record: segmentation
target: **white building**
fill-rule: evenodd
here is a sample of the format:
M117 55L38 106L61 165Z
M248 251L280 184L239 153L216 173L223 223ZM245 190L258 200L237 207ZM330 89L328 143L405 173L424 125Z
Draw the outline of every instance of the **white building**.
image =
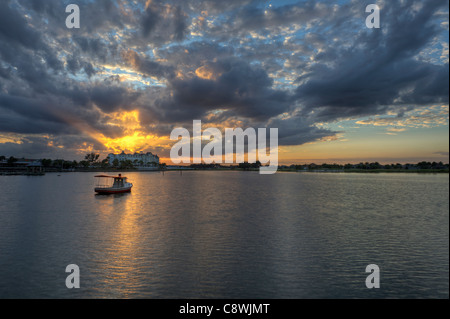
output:
M134 166L139 167L153 167L157 166L160 162L160 160L158 156L151 153L152 152L145 153L139 152L141 153L127 154L124 152L120 153L122 154L109 154L107 158L110 165L113 165L114 160L117 159L119 163L126 160L130 160L133 164Z

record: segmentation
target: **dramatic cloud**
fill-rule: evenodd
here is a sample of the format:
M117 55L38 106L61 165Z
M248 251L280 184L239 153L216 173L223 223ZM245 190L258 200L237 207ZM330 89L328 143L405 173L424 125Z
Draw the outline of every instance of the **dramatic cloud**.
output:
M318 63L311 66L307 73L299 78L301 84L297 89L297 96L304 105L304 112L316 111L316 117L321 120L328 120L382 113L404 104L419 105L431 103L448 103L449 68L447 63L437 65L417 59L419 52L435 37L442 31L437 20L433 19L434 15L443 5L443 1L430 1L417 11L412 1L402 3L393 1L383 7L383 28L377 31L363 31L355 36L354 44L349 47L338 48L330 55L325 52L317 56Z
M293 146L337 137L345 131L331 125L340 120L353 120L363 127L386 125L392 134L406 132L397 126L403 124L408 127L432 127L448 125L448 93L449 78L448 55L448 2L439 0L415 1L378 1L381 11L381 29L368 29L365 24L365 3L353 1L326 2L313 0L296 2L286 0L267 2L249 0L211 1L194 0L178 1L147 0L143 1L112 0L77 1L81 11L81 29L66 29L65 1L56 0L6 0L0 2L0 154L27 154L31 152L73 156L91 149L103 152L114 151L122 146L129 151L158 149L167 156L169 147L168 136L173 128L180 126L190 128L195 118L210 126L275 127L279 129L280 146Z

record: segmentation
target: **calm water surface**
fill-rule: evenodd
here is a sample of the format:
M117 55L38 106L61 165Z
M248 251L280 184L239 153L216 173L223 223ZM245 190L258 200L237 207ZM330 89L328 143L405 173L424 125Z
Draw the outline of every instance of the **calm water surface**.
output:
M254 172L186 171L181 176L179 172L135 172L126 174L135 185L131 194L105 196L94 195L94 173L48 174L42 177L0 176L0 298L337 298L449 298L449 174L400 174L278 173L274 175L260 175ZM365 268L368 264L377 264L381 271L381 289L367 289ZM74 263L80 267L81 289L67 289L65 267Z

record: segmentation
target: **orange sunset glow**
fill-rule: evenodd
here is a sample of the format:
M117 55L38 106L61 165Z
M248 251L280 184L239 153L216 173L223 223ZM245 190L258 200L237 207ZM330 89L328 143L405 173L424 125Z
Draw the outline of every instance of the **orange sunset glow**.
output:
M123 132L121 136L113 138L97 132L90 135L101 143L107 148L108 152L119 153L123 151L132 153L144 151L149 149L153 149L156 147L167 147L167 143L171 140L167 137L161 137L147 133L141 125L139 118L139 111L136 110L132 111L125 111L108 114L107 118L109 119L105 124L123 130Z

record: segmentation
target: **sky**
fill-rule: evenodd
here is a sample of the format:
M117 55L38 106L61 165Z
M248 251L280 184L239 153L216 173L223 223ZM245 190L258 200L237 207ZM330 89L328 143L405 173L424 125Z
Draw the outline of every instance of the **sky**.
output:
M204 128L279 128L279 164L334 162L338 163L376 161L387 163L449 160L449 4L447 0L333 1L172 0L97 0L1 0L0 5L0 156L80 160L89 152L100 153L102 159L109 153L151 152L160 156L163 162L170 164L171 130L181 126L192 132L193 120L201 120ZM72 2L80 7L80 29L67 29L65 8ZM380 28L367 28L365 7L373 2L380 7Z

